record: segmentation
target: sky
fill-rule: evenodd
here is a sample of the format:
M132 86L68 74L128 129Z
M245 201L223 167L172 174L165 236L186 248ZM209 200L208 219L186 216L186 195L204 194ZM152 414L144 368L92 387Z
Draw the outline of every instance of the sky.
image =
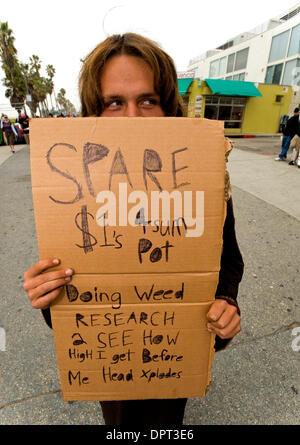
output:
M66 96L79 111L80 105L77 84L82 59L99 43L112 33L134 32L142 34L156 41L174 59L177 71L185 71L190 60L204 53L208 50L219 46L236 35L250 30L272 18L284 13L297 4L297 0L252 0L247 2L240 0L211 0L206 2L199 0L77 0L51 0L47 2L38 0L15 0L0 10L0 22L7 22L13 33L19 60L24 63L34 54L39 56L42 62L41 74L46 75L45 68L49 63L57 69L54 79L56 93L63 87L66 91ZM15 113L9 110L9 100L4 97L5 89L0 81L0 113L4 112L13 118ZM5 76L0 67L0 80Z

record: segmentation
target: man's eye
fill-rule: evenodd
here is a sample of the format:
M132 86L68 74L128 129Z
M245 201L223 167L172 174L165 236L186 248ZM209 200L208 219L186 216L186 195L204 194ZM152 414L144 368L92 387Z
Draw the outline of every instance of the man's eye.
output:
M156 99L152 98L146 98L148 99L144 99L142 102L143 105L148 106L152 106L157 104L159 102Z
M103 105L105 105L105 108L109 108L111 109L119 107L121 105L122 105L121 101L117 100L115 100L107 102Z

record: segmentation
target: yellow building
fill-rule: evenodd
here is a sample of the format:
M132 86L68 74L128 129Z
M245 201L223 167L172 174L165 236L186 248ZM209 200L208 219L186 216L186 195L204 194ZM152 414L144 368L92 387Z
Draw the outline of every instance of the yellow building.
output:
M179 89L187 108L187 117L200 118L198 117L221 120L224 121L225 134L230 135L244 135L275 134L279 132L280 122L281 117L288 114L289 109L292 97L292 87L288 86L264 84L255 84L251 82L226 80L220 79L208 79L202 80L190 78L178 79Z

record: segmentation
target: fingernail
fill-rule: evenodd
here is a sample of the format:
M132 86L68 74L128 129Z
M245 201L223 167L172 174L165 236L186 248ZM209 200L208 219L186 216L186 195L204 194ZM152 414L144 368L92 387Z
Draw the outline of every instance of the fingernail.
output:
M73 274L73 270L72 269L68 269L65 271L65 275L69 276Z
M207 326L207 330L210 332L212 332L213 331L212 326L208 324Z
M59 259L54 259L53 262L53 264L57 264L55 265L59 264L60 260L59 262Z
M65 277L65 281L67 281L67 282L71 280L71 277Z

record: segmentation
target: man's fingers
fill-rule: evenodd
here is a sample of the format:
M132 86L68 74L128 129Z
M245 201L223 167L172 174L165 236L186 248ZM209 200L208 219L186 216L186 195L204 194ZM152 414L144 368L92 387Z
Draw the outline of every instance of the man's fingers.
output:
M229 325L228 325L224 328L220 329L212 327L213 331L214 332L221 338L224 339L228 339L232 338L238 333L241 331L240 317L237 313L236 315Z
M59 287L61 288L57 288L51 292L39 298L35 299L31 302L31 306L35 309L44 309L48 308L51 304L60 294L62 290L63 286Z
M52 302L59 296L64 285L70 281L73 274L73 270L69 269L51 270L47 272L47 270L59 264L61 262L57 259L47 259L39 261L30 268L24 275L24 280L23 287L27 294L33 308L42 309L49 307Z
M39 287L48 282L50 282L68 277L70 277L73 273L74 272L70 269L62 269L64 270L59 270L46 273L38 275L32 278L30 278L25 281L24 282L23 287L25 291L29 292L29 291Z
M241 329L240 320L241 320L236 307L227 303L225 300L220 300L215 301L211 307L207 315L208 325L207 323L207 328L209 332L213 332L217 334L221 339L233 338Z
M228 303L224 300L219 299L214 302L210 308L209 312L207 314L207 318L209 322L214 322L218 320L226 310Z
M215 321L210 320L210 324L215 328L219 329L223 329L230 324L233 319L237 313L237 309L235 306L227 304L226 308L219 318Z
M45 271L46 269L57 266L60 262L59 259L44 259L46 260L41 260L36 263L24 273L24 281L26 281L30 279L35 277Z
M58 279L44 282L38 286L30 289L27 293L30 300L33 301L38 299L51 292L57 288L63 286L69 282L70 281L70 277L65 277Z

